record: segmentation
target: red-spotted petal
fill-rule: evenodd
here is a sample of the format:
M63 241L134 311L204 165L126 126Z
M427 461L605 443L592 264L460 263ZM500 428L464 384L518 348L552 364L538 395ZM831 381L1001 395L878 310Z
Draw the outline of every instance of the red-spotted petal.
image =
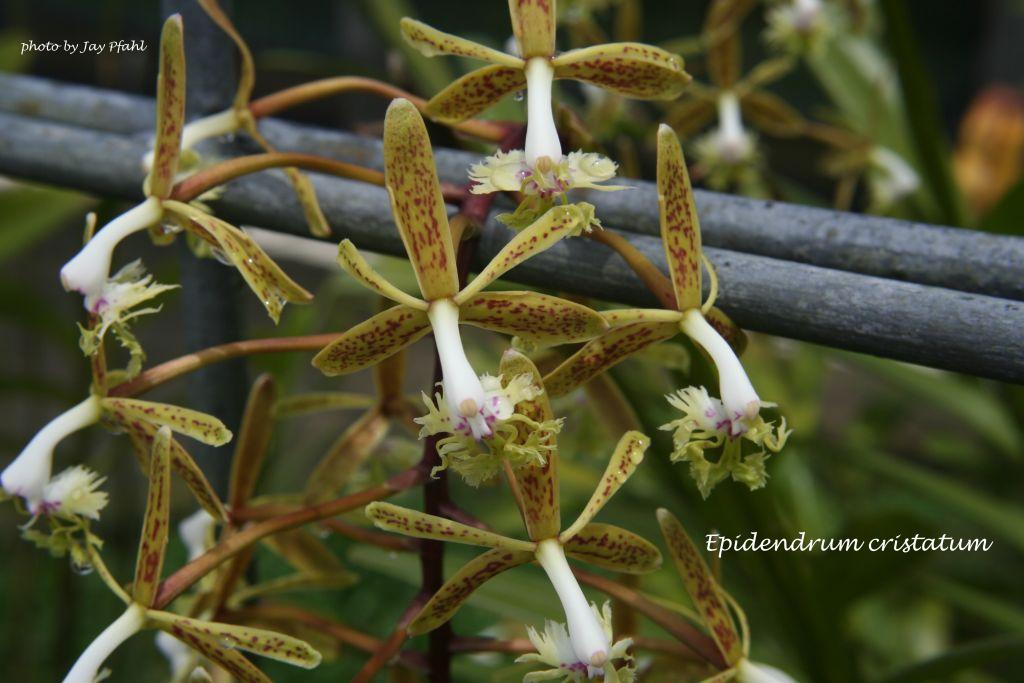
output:
M150 460L148 497L142 532L138 550L132 594L133 601L147 607L152 606L161 577L169 530L170 483L170 450L171 432L168 427L162 427L155 437Z
M521 54L524 59L535 57L551 57L555 51L556 9L555 4L556 0L509 0L509 8L514 34L519 45Z
M701 306L701 238L699 221L684 157L676 134L667 125L661 125L658 134L657 186L662 240L679 310L683 311Z
M426 313L403 305L398 305L384 311L357 325L345 332L319 352L313 360L313 365L329 376L351 373L375 364L397 352L421 338L430 331L430 324Z
M452 55L477 59L500 65L516 68L523 68L524 63L522 59L463 38L459 36L440 31L424 23L405 16L400 23L403 38L422 54L429 57L440 55Z
M526 88L525 74L522 69L498 65L492 65L475 70L456 80L428 101L425 110L426 115L437 122L449 125L454 125L474 116L496 103L508 94Z
M634 574L648 573L661 567L662 559L660 551L652 543L632 532L613 525L591 522L564 543L565 552L569 556L613 571Z
M162 29L160 45L160 64L157 82L156 129L153 164L147 183L147 195L163 199L170 195L178 165L185 112L185 66L181 16L176 14L167 19Z
M599 314L585 306L556 297L535 292L487 292L477 295L459 307L460 322L503 333L517 335L526 340L543 345L549 345L582 341L596 337L607 329L607 324Z
M628 97L646 99L676 99L692 78L684 71L682 58L656 47L639 43L626 42L600 45L569 51L552 60L556 77L583 81Z

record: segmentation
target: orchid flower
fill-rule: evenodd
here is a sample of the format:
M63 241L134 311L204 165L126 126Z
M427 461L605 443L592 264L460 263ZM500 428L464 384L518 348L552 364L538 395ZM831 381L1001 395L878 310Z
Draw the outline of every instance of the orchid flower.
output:
M682 332L707 354L717 370L721 399L712 403L706 392L693 396L684 391L674 399L684 414L683 420L700 420L707 429L695 426L686 431L677 429L677 458L698 462L696 455L712 445L723 446L730 456L721 460L721 469L754 487L764 484L755 458L748 463L739 457L737 438L744 438L775 451L781 448L787 435L784 422L774 434L769 434L770 426L759 416L760 408L772 405L761 401L724 333L739 347L743 338L726 315L713 306L717 282L712 278L712 296L702 304L702 262L708 263L702 253L699 221L683 154L676 136L667 125L659 128L657 177L662 240L669 268L677 310L638 309L609 311L603 314L613 328L587 344L544 378L544 385L552 396L562 395L644 348ZM706 411L714 411L714 423L704 423ZM710 492L710 475L702 486L703 493ZM674 429L683 425L672 423Z
M764 37L769 44L789 54L802 55L819 51L825 43L837 30L837 11L825 0L782 0L769 9L766 15L767 27Z
M460 78L429 100L425 112L433 119L442 123L455 123L474 116L512 92L527 89L527 128L523 159L533 174L546 175L545 169L561 164L563 155L552 111L552 84L555 79L564 78L592 84L629 97L645 99L675 99L691 79L683 69L683 59L656 47L632 42L615 43L574 50L556 55L556 0L509 0L509 10L519 55L507 54L451 34L445 33L410 18L403 19L401 25L405 39L426 56L448 54L482 60L491 63Z
M873 208L877 211L886 211L898 202L915 193L921 186L920 177L914 169L905 159L889 148L876 145L870 150L866 175Z
M242 681L269 682L269 678L241 654L242 650L306 668L315 668L321 660L319 653L305 642L287 635L261 629L195 619L156 609L156 604L169 531L170 493L170 473L173 449L170 428L164 425L155 435L148 468L149 488L146 510L138 551L134 580L129 593L112 577L96 550L89 551L91 560L108 587L127 605L125 611L86 648L64 678L64 683L93 683L103 663L124 641L144 629L160 629Z
M708 44L707 57L710 85L694 83L680 102L672 105L667 115L668 123L680 135L687 138L695 135L714 120L718 125L695 141L693 150L709 186L718 190L738 186L745 194L765 195L760 152L756 136L743 127L744 118L757 130L776 137L790 137L801 134L805 121L797 110L763 87L785 75L794 65L788 57L764 61L740 78L742 57L738 27L753 4L732 0L715 0L709 9L702 36Z
M224 111L209 115L187 123L182 130L180 150L183 157L194 156L193 148L204 140L243 131L268 153L276 151L272 145L263 137L249 108L249 104L255 83L255 66L251 52L241 35L216 0L197 0L212 21L218 25L234 43L239 53L239 82L231 107ZM314 187L308 176L294 168L283 169L304 212L311 234L320 237L330 236L331 230L317 200ZM147 169L152 166L153 156L150 152L144 161Z
M627 652L633 641L628 638L617 640L611 646L605 667L596 667L589 663L580 661L574 650L571 638L565 624L547 619L543 633L538 633L531 625L527 630L527 635L537 652L521 655L515 661L519 663L540 663L553 668L527 674L522 681L526 683L562 678L563 683L580 683L605 675L605 682L631 683L636 679L632 656ZM611 606L607 601L600 609L593 603L589 604L594 617L600 624L608 641L613 641ZM625 661L623 666L617 668L609 662ZM606 667L611 667L613 672L606 672Z
M694 607L693 614L714 642L725 664L723 669L706 678L702 683L725 683L730 680L739 683L796 683L795 679L775 667L749 661L750 637L746 616L738 604L721 587L693 542L678 519L667 510L662 508L657 511L658 522L675 566Z
M530 292L480 293L483 288L521 262L553 245L579 225L580 211L572 205L552 208L534 224L517 234L468 285L459 290L454 247L425 124L415 107L407 100L395 99L386 113L384 137L385 183L390 195L395 221L417 277L422 300L401 291L373 269L347 238L339 246L339 265L362 284L398 304L342 334L315 357L313 364L329 376L352 373L385 359L432 331L443 371L443 397L456 428L478 439L491 435L504 410L500 397L489 393L466 357L458 328L462 323L520 336L532 342L548 344L581 341L598 335L606 326L602 318L589 308L552 296Z
M852 201L855 186L862 177L868 186L869 210L875 213L886 213L917 192L921 186L920 176L910 163L896 151L875 142L869 137L840 127L821 127L822 138L832 149L825 159L824 169L827 174L840 179L836 203L839 208L847 208Z
M157 100L156 138L153 167L144 185L145 201L117 217L101 229L61 270L61 279L65 289L83 294L86 310L103 318L105 309L114 304L108 295L117 289L117 275L112 281L109 276L114 248L129 235L161 224L170 225L165 237L183 229L189 231L235 266L276 323L286 302L305 303L312 299L312 295L288 277L247 234L235 227L190 205L170 200L179 162L185 107L185 72L181 17L175 14L165 22L161 36Z
M48 511L47 487L53 492L51 478L54 450L58 444L71 434L101 421L130 436L140 460L144 464L157 430L163 426L207 444L219 446L231 439L231 433L220 420L199 412L173 405L119 397L105 397L91 394L88 398L51 421L36 434L13 461L0 474L0 483L7 494L23 498L30 513L39 514ZM174 465L203 507L220 519L226 518L223 507L203 473L185 450L172 438L172 456ZM81 475L76 475L81 485Z
M573 524L561 531L558 489L558 454L555 436L549 434L550 448L544 463L527 464L511 474L511 483L531 540L518 540L436 516L381 502L367 505L366 514L378 527L410 536L481 546L491 548L458 570L436 593L407 627L410 634L426 633L448 621L476 588L487 580L511 568L534 561L544 569L562 605L575 661L601 669L613 659L613 643L584 595L568 563L567 556L620 572L645 574L661 565L660 551L646 540L624 529L591 521L619 488L627 481L643 458L650 439L633 430L622 436L591 498ZM502 375L510 376L528 375L535 384L541 380L538 371L526 357L510 349L502 360ZM553 418L548 399L543 393L516 408L539 423Z

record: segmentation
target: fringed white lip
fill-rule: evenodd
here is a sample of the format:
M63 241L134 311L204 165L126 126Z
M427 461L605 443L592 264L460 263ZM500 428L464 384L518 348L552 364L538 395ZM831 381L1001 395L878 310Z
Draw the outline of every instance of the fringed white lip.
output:
M591 608L568 564L564 551L558 540L552 538L539 542L536 551L536 559L545 571L557 594L565 612L568 630L574 652L579 661L597 667L602 667L608 660L611 645L601 624L597 621Z
M83 652L63 680L63 683L93 683L101 666L114 650L143 627L146 617L146 611L140 604L130 604L125 612L105 629Z
M527 162L533 167L541 157L547 157L557 164L563 156L552 110L552 85L555 71L546 57L534 57L527 61L525 71L527 86L527 127L525 143L525 154Z
M29 442L13 462L5 468L0 476L0 484L8 494L21 496L25 499L30 511L36 513L43 500L45 487L51 478L53 459L53 452L58 443L72 433L93 424L99 420L102 411L99 399L91 394L87 399L55 418L40 430Z
M746 154L749 144L748 136L742 124L741 111L739 100L733 92L723 92L718 99L718 109L719 123L718 138L720 149L720 153L727 161L736 162L742 159Z
M158 198L150 197L142 203L117 217L102 229L69 261L63 266L60 273L62 284L66 290L79 292L85 296L85 306L91 313L99 301L99 297L109 276L113 250L121 240L158 222L163 214L162 204Z
M795 679L783 671L774 667L768 665L753 663L744 658L737 667L737 675L736 680L742 683L797 683Z
M481 381L466 357L459 330L459 307L449 299L431 301L428 313L442 369L444 398L454 419L462 418L466 420L474 438L479 439L490 436L492 431L483 413L486 397Z
M729 345L705 319L699 310L691 309L684 314L681 324L683 331L710 355L718 372L721 398L728 416L732 421L731 436L737 436L745 431L745 426L741 424L742 420L754 418L760 410L761 402L737 356Z

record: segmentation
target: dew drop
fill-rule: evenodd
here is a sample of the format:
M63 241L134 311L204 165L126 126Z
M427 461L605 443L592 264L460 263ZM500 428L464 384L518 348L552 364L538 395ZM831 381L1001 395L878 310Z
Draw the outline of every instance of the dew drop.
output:
M224 265L230 266L234 265L223 249L214 247L210 250L213 257L220 263Z
M176 223L170 222L160 224L159 230L161 234L166 235L176 234L182 231L181 226Z
M94 568L92 564L87 562L79 562L72 559L70 564L72 572L80 576L86 576L91 574L94 572Z
M521 90L517 90L513 95L513 99L518 102L522 102L525 98L525 91Z

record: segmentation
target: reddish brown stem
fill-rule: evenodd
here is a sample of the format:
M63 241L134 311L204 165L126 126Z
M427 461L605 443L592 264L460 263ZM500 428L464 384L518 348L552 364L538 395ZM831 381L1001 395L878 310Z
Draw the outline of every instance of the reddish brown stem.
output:
M109 396L134 396L145 392L159 385L210 364L238 357L263 353L306 351L317 351L334 340L341 333L327 333L315 335L260 339L232 342L203 349L171 360L150 368L133 379L112 387L109 392Z
M356 180L379 186L384 186L384 174L377 170L315 155L298 153L271 152L237 157L221 162L197 172L175 185L170 198L179 201L188 202L210 190L245 175L273 168L300 168L339 177ZM453 203L460 203L466 196L465 190L450 183L441 183L441 189L446 201Z
M322 526L334 532L359 542L394 551L404 552L418 549L418 543L417 539L381 533L336 519L328 519L321 522Z
M364 665L352 680L352 683L367 683L372 680L379 670L398 654L409 635L407 629L408 624L419 612L425 603L424 595L418 595L410 604L400 619L396 628L388 638L376 649L371 657Z
M413 467L394 476L384 483L359 492L320 504L304 507L251 525L228 537L199 557L183 566L162 582L159 588L154 607L161 609L220 564L265 537L323 519L335 516L363 506L371 502L384 499L421 483L426 477L426 471L420 467ZM238 522L238 514L233 514L233 522Z
M598 229L587 233L588 238L609 246L619 254L655 295L665 309L677 310L675 294L670 280L641 252L627 240L620 235L609 230L602 230Z

